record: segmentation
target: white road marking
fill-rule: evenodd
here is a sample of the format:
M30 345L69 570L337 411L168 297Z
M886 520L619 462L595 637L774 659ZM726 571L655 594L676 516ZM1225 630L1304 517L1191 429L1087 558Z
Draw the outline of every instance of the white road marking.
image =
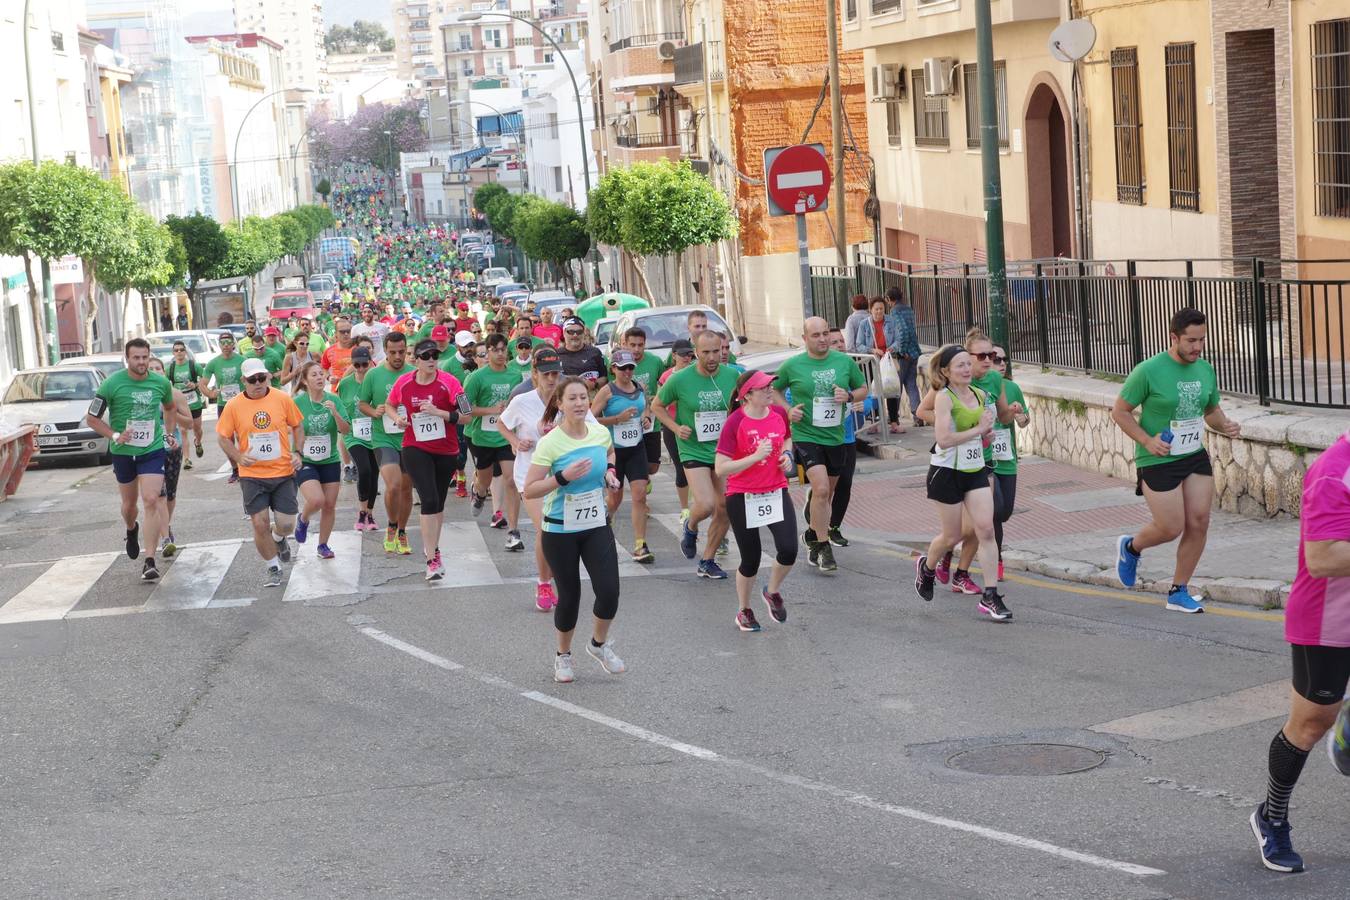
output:
M463 587L497 585L502 584L502 578L491 558L483 532L476 521L443 522L439 546L445 550L445 576L437 585L444 587Z
M462 670L483 683L508 689L524 698L612 729L629 736L707 762L716 763L757 775L771 781L828 796L865 808L951 830L973 834L986 839L1088 865L1141 877L1167 874L1163 870L1074 850L1036 839L879 800L864 794L830 784L777 771L691 744L537 691L523 690L500 677L475 671L398 639L370 626L359 628L362 633L412 656L447 670Z
M306 543L302 545L291 542L293 561L283 599L284 602L304 601L321 597L357 593L360 575L362 555L362 536L354 531L339 531L335 528L329 539L329 546L336 555L333 560L323 560L317 557L318 535L318 519L311 523L311 529Z
M71 558L55 564L0 608L0 624L61 619L78 604L84 595L122 553L111 552Z
M218 481L227 478L233 470L230 463L227 461L217 469L215 473L208 475L198 475L197 477L205 481Z
M145 604L145 612L153 611L202 608L207 606L228 572L241 546L236 543L225 545L205 545L188 547L178 552L162 574L160 582Z
M1281 680L1238 691L1138 714L1091 726L1089 730L1132 738L1163 742L1173 742L1283 716L1288 713L1290 686L1288 680Z

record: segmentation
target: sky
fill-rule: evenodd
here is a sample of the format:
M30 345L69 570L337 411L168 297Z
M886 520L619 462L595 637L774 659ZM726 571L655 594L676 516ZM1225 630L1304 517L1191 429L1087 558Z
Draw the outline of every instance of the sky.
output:
M323 12L325 27L335 24L349 25L358 18L378 21L388 29L392 29L392 14L389 0L323 0ZM234 31L232 4L227 0L199 0L191 5L192 11L184 14L183 29L186 34L225 33ZM184 4L185 9L190 5Z

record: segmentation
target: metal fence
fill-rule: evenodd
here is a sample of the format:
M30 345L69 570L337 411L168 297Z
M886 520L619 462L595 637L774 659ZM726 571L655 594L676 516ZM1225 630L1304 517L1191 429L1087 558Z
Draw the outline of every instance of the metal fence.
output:
M1014 361L1123 377L1141 360L1168 349L1168 323L1175 310L1189 306L1205 312L1210 322L1205 357L1214 365L1221 391L1269 402L1340 408L1350 407L1350 280L1284 277L1302 262L1350 265L1348 260L1138 260L1116 261L1051 259L1007 264L1008 350ZM932 346L961 341L969 327L988 328L987 274L982 264L940 265L910 263L863 254L857 267L812 267L814 312L840 325L851 312L850 298L859 292L873 298L898 285L914 308L920 342ZM1195 274L1198 267L1231 274Z

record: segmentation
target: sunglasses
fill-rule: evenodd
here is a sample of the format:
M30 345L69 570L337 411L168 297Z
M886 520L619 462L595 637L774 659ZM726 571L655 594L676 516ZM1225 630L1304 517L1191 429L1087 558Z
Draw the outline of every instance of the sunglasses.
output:
M581 336L585 334L583 330L570 329L565 332L566 335L571 336Z
M366 369L370 367L370 363L352 363L352 367L356 369Z
M1002 362L1004 358L993 352L981 352L973 354L977 359L995 362Z
M250 384L263 384L269 380L269 376L264 374L265 375L256 375L247 377L245 381Z
M416 353L416 358L423 361L434 361L440 359L440 351L432 350L417 354Z
M343 335L348 335L352 334L351 329L339 329L336 334Z

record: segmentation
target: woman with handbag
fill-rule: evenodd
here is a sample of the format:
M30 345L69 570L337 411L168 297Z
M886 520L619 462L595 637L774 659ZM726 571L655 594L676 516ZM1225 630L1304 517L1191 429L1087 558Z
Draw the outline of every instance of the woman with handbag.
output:
M874 297L870 300L867 318L860 319L850 316L848 321L850 325L845 333L846 343L851 353L871 353L877 361L878 366L890 365L893 369L900 337L895 321L887 315L886 301L880 297ZM899 382L897 369L894 393L887 389L885 408L892 430L901 431L899 424Z

